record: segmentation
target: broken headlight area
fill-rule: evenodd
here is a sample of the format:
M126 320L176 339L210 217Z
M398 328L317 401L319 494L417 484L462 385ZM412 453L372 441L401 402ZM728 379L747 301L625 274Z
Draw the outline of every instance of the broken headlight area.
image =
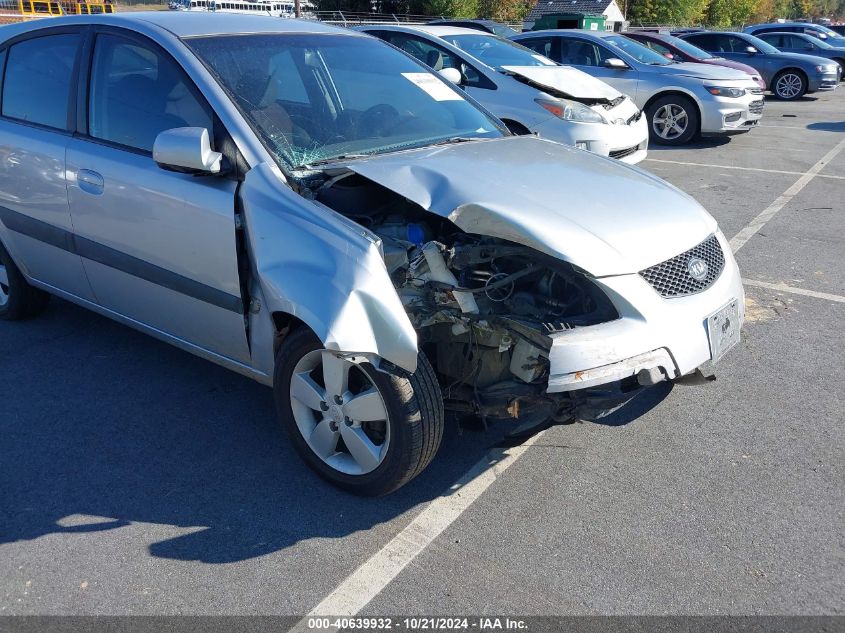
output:
M419 206L363 178L354 175L329 181L318 189L314 198L369 229L381 239L384 261L395 288L419 336L420 344L437 370L447 408L485 418L543 422L549 419L569 419L581 400L581 393L547 394L550 350L554 333L618 319L614 306L588 275L567 263L520 244L463 232L447 220L426 212Z

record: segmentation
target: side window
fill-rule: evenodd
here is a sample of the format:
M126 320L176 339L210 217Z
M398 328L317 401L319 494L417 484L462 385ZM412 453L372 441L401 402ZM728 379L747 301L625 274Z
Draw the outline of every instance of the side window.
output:
M457 68L465 78L465 85L474 86L480 83L481 77L477 70L446 49L419 38L401 33L391 33L390 42L396 46L436 71L446 68Z
M773 34L765 34L762 39L773 46L777 48L785 47L786 45L784 42L784 36Z
M80 39L79 34L59 34L38 37L12 45L9 49L3 85L2 115L63 130L68 130L68 107L70 96L72 73Z
M798 49L807 49L808 45L810 45L813 43L801 38L794 35L785 35L781 37L783 41L783 46L787 48Z
M536 52L550 59L555 59L554 54L554 42L553 38L536 38L538 39L524 40L520 40L519 43Z
M310 102L300 71L289 49L283 51L272 57L270 61L270 88L278 100L289 103L306 104Z
M607 50L590 42L582 40L574 39L561 38L560 42L561 48L561 62L564 64L580 66L601 66L604 60L615 56L616 55Z
M638 42L645 45L649 48L658 53L664 56L671 53L670 49L663 45L657 42L648 40Z
M747 48L751 45L750 43L741 38L732 36L729 36L724 39L727 39L729 48L725 48L726 52L745 53Z
M687 38L687 40L696 46L710 52L720 52L719 43L716 36L708 34L702 34Z
M179 127L204 127L211 132L213 120L210 108L196 98L182 70L170 59L156 51L134 41L111 35L99 35L95 43L91 74L89 113L89 136L144 151L151 151L156 137L161 131Z

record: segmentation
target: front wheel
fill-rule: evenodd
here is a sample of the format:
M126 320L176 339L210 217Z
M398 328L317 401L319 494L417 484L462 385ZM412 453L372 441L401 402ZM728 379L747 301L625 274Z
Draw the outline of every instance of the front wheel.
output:
M800 71L786 70L778 74L773 81L773 92L778 99L785 100L796 100L802 97L807 91L807 80Z
M413 375L397 368L380 370L364 360L324 349L310 330L303 328L293 332L285 339L277 355L274 378L274 394L278 414L300 456L321 476L337 486L362 496L380 496L396 490L420 473L432 460L441 442L444 424L443 399L434 371L423 353L419 353L417 370Z
M690 98L679 95L668 95L657 99L646 107L646 114L649 122L651 139L657 143L667 145L683 145L693 139L699 131L700 120L697 108Z
M35 316L45 309L50 299L50 295L29 285L1 243L0 245L0 319L12 321L24 319Z

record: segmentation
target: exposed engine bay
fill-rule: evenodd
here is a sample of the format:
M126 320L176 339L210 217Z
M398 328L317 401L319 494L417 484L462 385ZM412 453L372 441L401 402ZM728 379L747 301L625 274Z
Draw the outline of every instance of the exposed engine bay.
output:
M546 393L552 334L618 319L618 314L609 300L587 276L567 263L521 245L498 239L464 232L447 219L431 214L415 203L359 175L346 171L331 176L317 171L300 180L300 192L364 226L381 239L385 265L418 336L420 344L438 372L447 409L490 419L518 420L520 425L571 419L576 409L595 400L595 392Z

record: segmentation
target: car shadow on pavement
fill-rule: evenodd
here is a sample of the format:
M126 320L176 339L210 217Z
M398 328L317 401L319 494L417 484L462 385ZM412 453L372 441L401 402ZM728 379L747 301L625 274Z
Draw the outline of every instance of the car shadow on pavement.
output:
M501 423L484 431L448 426L439 455L426 471L396 493L380 499L362 499L343 492L317 478L298 457L275 419L271 389L75 306L56 300L40 319L0 327L0 380L9 390L2 400L0 466L0 544L58 534L76 535L117 529L137 522L192 529L150 544L149 552L153 557L218 564L245 560L278 551L310 538L339 538L383 524L440 495L502 439L509 428ZM642 393L633 412L619 411L604 423L622 424L648 409L653 396Z
M841 132L845 132L845 121L840 121L836 122L820 122L808 124L807 129L819 131Z
M685 144L676 146L668 145L664 145L654 142L649 142L649 152L661 153L665 151L689 150L696 149L721 147L731 142L731 136L714 136L712 137L700 137L693 141Z
M424 473L393 495L378 499L362 499L340 491L316 477L300 460L275 419L271 389L70 304L56 300L40 319L0 326L0 379L9 390L2 400L0 466L0 544L58 533L77 534L109 530L139 522L197 529L150 545L150 555L171 559L226 563L268 554L310 538L338 538L382 524L438 496L501 440L506 428L495 426L484 432L448 427L440 453Z
M606 426L623 426L634 422L659 405L673 390L673 382L662 382L642 390L635 398L622 407L606 417L597 419L594 423Z

